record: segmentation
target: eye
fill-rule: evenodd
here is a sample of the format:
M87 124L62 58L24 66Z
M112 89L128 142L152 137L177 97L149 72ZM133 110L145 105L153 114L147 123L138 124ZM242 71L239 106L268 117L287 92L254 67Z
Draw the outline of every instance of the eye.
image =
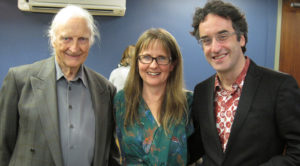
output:
M88 38L84 37L81 37L77 40L82 41L88 41Z
M225 41L228 37L229 36L228 33L221 33L223 34L218 34L217 37L218 40L221 41Z
M161 56L157 57L157 60L161 61L165 61L169 59L168 58L164 56Z
M152 59L152 57L148 55L144 55L146 56L142 56L142 60L143 59L147 61L151 61Z
M211 43L212 39L208 37L204 37L206 38L201 38L200 40L203 44L207 44L206 45Z
M73 39L70 37L62 37L62 40L65 41L71 41Z
M78 40L79 43L82 44L87 44L89 40L89 38L85 37L79 37Z

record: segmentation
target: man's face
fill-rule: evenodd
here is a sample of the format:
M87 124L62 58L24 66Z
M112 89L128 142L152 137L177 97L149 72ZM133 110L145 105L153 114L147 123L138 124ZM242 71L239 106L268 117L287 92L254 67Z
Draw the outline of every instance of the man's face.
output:
M55 55L58 63L63 72L70 69L75 69L75 71L77 71L81 65L82 64L83 64L87 57L89 52L90 44L90 35L91 33L88 27L85 19L78 17L73 17L75 18L71 18L64 24L59 26L55 32L56 37L52 44L55 51Z
M212 67L219 73L225 73L239 71L243 68L245 58L244 57L241 47L245 45L245 39L243 35L241 37L239 42L237 39L237 35L234 30L232 25L232 21L216 15L208 14L203 22L199 23L199 29L200 39L202 40L202 44L203 50L207 60Z

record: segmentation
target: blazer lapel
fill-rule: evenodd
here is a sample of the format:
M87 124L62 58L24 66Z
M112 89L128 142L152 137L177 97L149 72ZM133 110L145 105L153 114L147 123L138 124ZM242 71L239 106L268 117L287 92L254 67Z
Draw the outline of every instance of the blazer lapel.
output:
M251 60L250 64L244 83L242 90L242 92L237 109L233 124L232 125L230 136L228 142L226 149L226 153L230 150L231 144L234 143L235 138L238 134L241 129L249 111L256 92L257 87L258 87L261 76L260 72L257 71L257 67L255 63Z
M56 166L62 166L63 164L61 148L60 142L59 131L59 125L57 105L56 86L54 57L50 57L52 58L47 59L41 68L41 70L37 76L38 77L31 77L31 82L35 98L39 101L36 108L39 112L39 117L40 115L41 122L45 137L48 142L49 148Z
M94 79L91 72L85 67L84 66L84 70L87 76L87 79L92 101L95 117L95 141L96 139L95 144L93 165L101 165L102 161L106 160L104 158L105 154L103 154L104 150L102 150L98 147L104 147L106 138L106 121L109 120L107 115L105 111L101 112L101 110L105 110L107 108L103 107L109 103L103 103L103 99L104 99L110 96L105 95L104 90L100 85L99 81L95 80ZM99 145L103 143L103 146Z
M208 94L204 96L204 97L208 98L207 105L208 105L207 112L208 116L203 115L205 116L202 117L208 117L208 129L206 130L210 136L207 137L212 138L214 139L213 141L215 144L215 151L219 157L220 161L221 161L224 155L223 152L222 147L217 129L216 124L216 118L214 108L214 94L215 88L214 90L215 78L215 74L214 76L210 78L207 89Z

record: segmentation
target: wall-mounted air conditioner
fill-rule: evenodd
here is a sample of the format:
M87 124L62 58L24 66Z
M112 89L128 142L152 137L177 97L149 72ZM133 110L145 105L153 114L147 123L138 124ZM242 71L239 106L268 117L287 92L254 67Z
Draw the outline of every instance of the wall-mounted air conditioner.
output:
M126 8L126 0L18 0L18 8L23 11L38 12L51 13L55 13L60 9L64 7L69 4L73 4L78 5L88 10L91 14L96 15L118 16L124 16Z

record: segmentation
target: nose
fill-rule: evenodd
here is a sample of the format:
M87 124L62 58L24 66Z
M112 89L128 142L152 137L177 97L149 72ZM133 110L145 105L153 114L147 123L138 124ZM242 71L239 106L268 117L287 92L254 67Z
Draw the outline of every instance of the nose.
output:
M156 68L158 66L157 59L153 59L151 63L150 64L151 69L152 68Z
M219 52L221 48L221 46L219 42L214 38L212 40L211 47L211 51L214 52Z
M77 52L79 49L79 45L78 40L74 40L71 44L70 49L70 51L75 52Z

